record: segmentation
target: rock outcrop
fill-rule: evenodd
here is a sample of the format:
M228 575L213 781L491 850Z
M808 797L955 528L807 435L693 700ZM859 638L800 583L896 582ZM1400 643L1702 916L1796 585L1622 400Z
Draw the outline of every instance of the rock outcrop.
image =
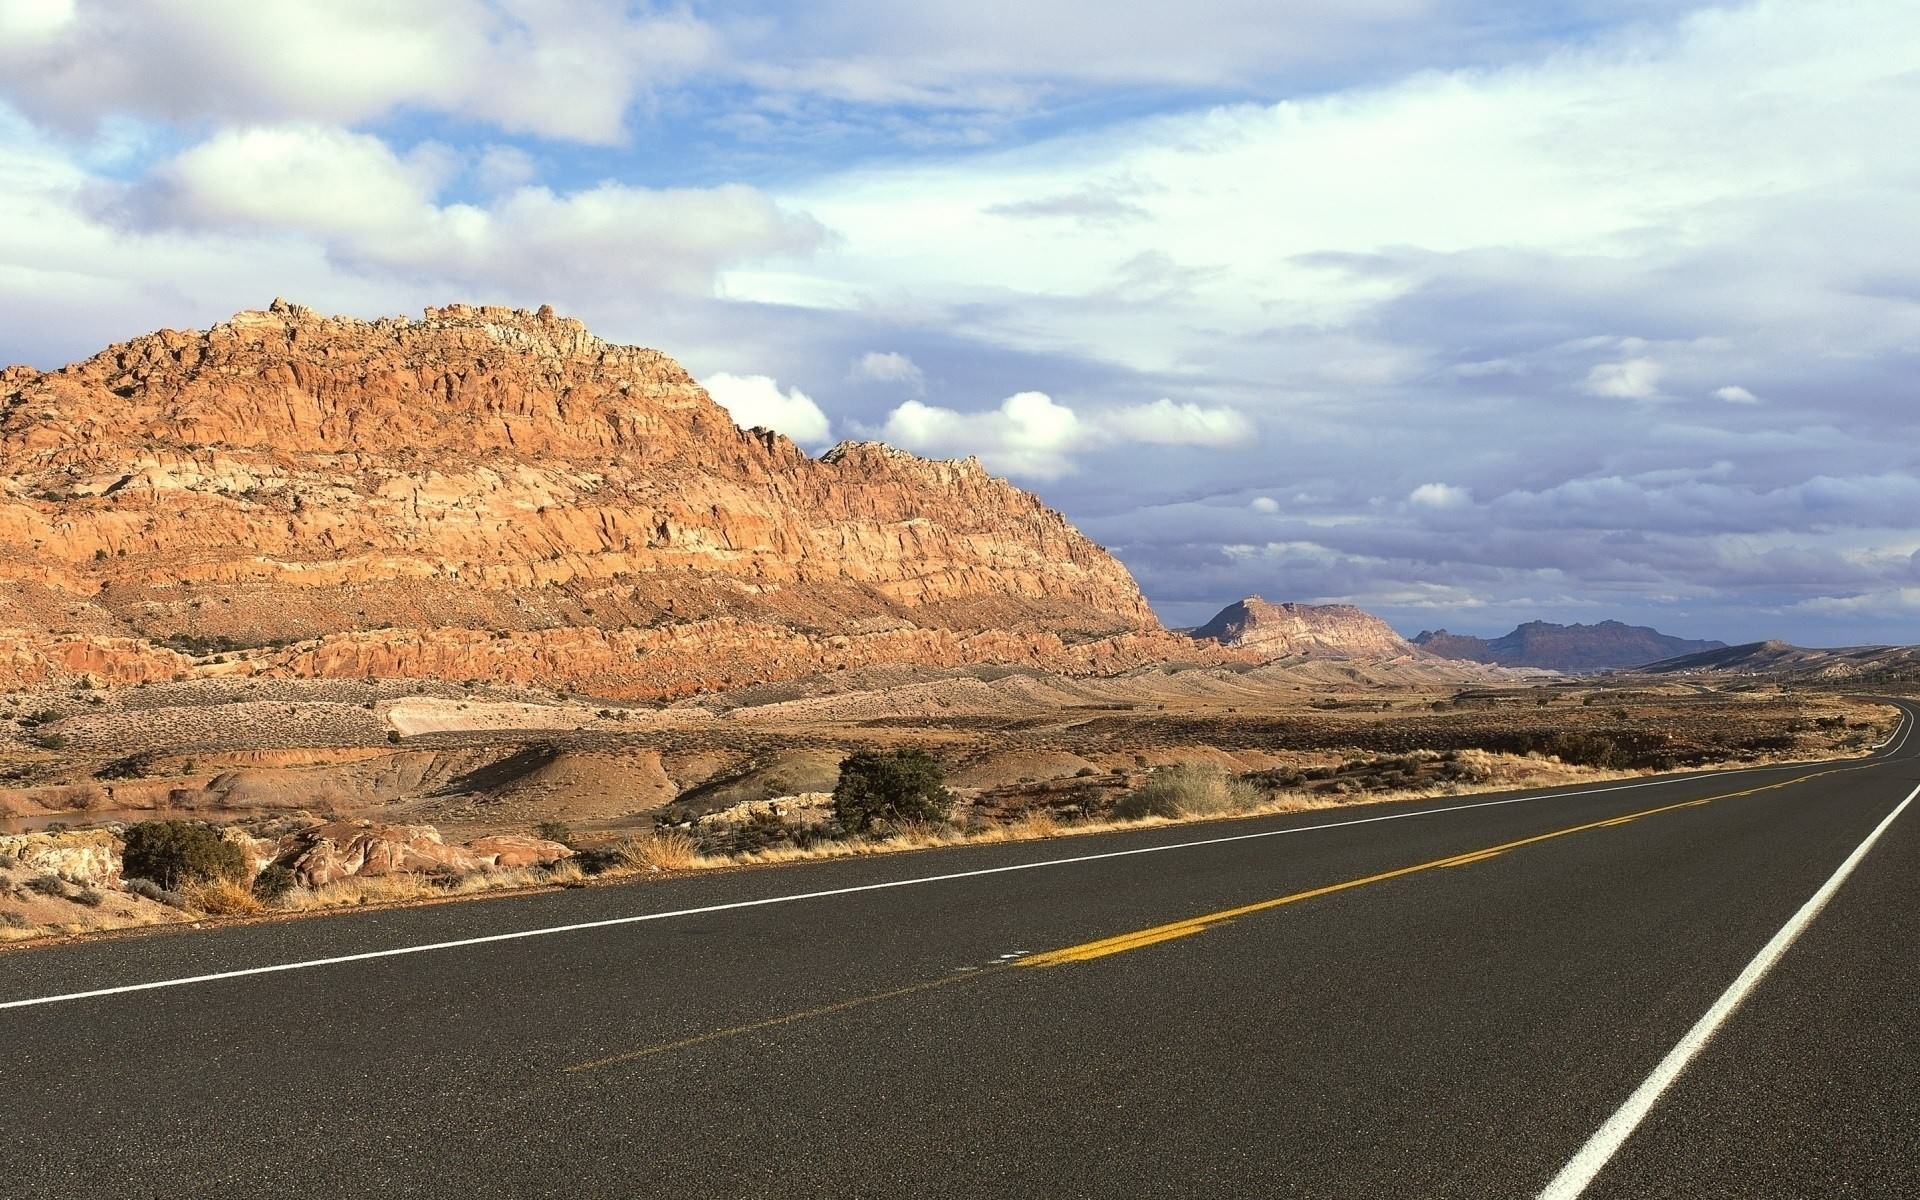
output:
M1193 638L1253 652L1264 660L1295 656L1337 657L1377 661L1414 655L1415 649L1379 618L1351 605L1311 605L1268 602L1256 595L1228 605L1208 623L1191 631Z
M1629 626L1614 619L1594 624L1558 624L1542 621L1526 622L1500 638L1486 639L1440 631L1423 631L1411 641L1426 651L1443 657L1516 667L1535 667L1566 671L1588 671L1630 668L1665 659L1724 648L1724 642L1675 638L1649 627Z
M929 461L873 443L846 443L815 459L775 432L739 429L680 366L657 351L610 344L551 312L451 305L414 320L329 318L281 301L201 331L157 331L51 373L15 366L0 372L0 688L91 681L99 686L224 675L500 678L624 698L657 698L868 663L1018 663L1072 672L1113 671L1194 649L1161 629L1124 567L1033 496L987 474L975 460Z
M121 870L121 845L111 832L103 830L75 830L59 832L42 832L14 835L0 835L0 855L6 855L28 872L52 874L77 885L104 886L118 882Z

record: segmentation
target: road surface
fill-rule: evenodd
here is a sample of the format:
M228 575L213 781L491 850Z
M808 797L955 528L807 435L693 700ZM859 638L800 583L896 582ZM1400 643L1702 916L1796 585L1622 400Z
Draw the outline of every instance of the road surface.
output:
M782 1196L1818 1197L1914 1195L1920 1124L1920 813L1901 810L1920 784L1920 739L1911 710L1899 736L1875 758L955 849L0 953L0 1196Z

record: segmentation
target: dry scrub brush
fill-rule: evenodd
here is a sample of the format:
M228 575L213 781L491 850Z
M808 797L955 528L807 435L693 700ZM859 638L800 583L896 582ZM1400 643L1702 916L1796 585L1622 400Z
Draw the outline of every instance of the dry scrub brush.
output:
M1138 820L1150 817L1169 819L1217 816L1254 811L1269 798L1262 790L1230 774L1215 763L1189 760L1156 770L1143 786L1121 797L1114 805L1114 817L1124 820Z

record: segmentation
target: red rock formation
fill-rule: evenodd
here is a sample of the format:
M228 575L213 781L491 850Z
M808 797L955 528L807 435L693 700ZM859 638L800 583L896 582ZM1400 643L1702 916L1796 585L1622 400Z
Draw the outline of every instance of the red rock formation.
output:
M989 475L973 460L934 462L869 443L845 444L815 460L775 432L738 429L682 368L656 351L608 344L553 312L453 305L416 320L327 318L279 301L201 332L158 331L49 374L15 366L0 373L0 688L92 678L106 684L230 673L516 679L611 696L656 697L873 662L1023 662L1068 671L1116 670L1195 649L1161 630L1124 567L1031 495Z

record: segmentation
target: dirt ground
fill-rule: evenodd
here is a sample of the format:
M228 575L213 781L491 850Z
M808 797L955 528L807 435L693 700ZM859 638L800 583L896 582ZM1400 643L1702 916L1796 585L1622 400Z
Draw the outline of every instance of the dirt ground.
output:
M934 754L962 799L997 810L1073 790L1081 808L1128 788L1156 766L1206 760L1274 787L1347 793L1445 779L1438 758L1410 764L1408 756L1490 752L1594 770L1666 769L1860 750L1890 727L1893 710L1829 693L1755 684L1716 688L1694 683L1617 687L1601 679L1541 677L1467 686L1427 671L1387 672L1320 660L1241 669L1145 669L1107 680L1067 679L1027 670L883 668L704 696L662 707L624 705L549 691L433 683L255 680L0 696L0 832L22 832L61 822L74 828L169 814L233 821L291 813L433 823L452 837L523 831L547 819L607 837L748 802L831 789L840 757L854 748L920 745Z

